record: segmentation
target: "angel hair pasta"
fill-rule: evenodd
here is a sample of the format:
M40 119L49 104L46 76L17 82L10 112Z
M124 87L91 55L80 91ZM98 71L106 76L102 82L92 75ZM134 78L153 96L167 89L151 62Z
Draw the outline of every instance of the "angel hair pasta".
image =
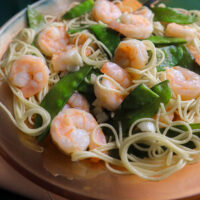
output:
M186 165L198 162L200 158L200 67L200 16L199 11L189 11L177 8L169 8L164 5L157 5L151 8L143 7L136 1L132 1L132 6L127 7L124 1L92 0L85 0L80 3L73 3L63 16L43 16L34 9L28 8L29 27L22 30L11 43L1 62L0 73L9 86L13 94L13 106L14 112L12 113L0 102L0 107L7 113L14 124L20 131L33 137L37 137L39 144L49 133L54 143L67 155L71 156L72 161L76 161L91 158L95 159L95 162L102 160L109 171L119 174L135 174L145 179L152 180L160 180L181 169Z

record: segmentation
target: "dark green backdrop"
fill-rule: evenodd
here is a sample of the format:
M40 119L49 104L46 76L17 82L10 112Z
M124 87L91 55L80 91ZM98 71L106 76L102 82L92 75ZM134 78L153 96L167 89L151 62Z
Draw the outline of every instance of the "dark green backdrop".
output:
M0 0L0 26L4 24L8 19L19 11L21 10L29 4L31 4L37 1L38 0ZM168 2L168 5L172 7L180 7L190 9L200 9L200 0L163 0L164 2ZM141 0L141 2L144 2L148 0L146 0Z
M6 22L9 18L21 10L29 4L31 4L37 1L38 0L0 0L0 26Z

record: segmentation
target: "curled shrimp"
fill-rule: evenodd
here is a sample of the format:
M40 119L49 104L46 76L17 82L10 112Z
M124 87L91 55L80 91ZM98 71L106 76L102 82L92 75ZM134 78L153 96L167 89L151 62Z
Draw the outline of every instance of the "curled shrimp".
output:
M114 21L121 16L121 12L119 8L114 4L113 3L108 1L109 0L97 0L94 5L92 12L93 19L96 21L101 21L106 24L107 24L112 21Z
M151 10L147 7L144 6L138 10L137 10L133 13L136 15L141 15L147 19L149 20L153 20L154 15Z
M100 83L99 85L98 78L94 86L95 95L96 95L98 101L101 103L102 107L103 107L111 111L113 111L117 109L120 105L124 99L126 95L121 93L118 86L114 84L113 83L109 78L105 77L103 77L101 81L101 85ZM123 88L128 88L131 84L131 78L129 74L123 69L116 64L114 63L108 62L104 64L101 70L101 72L105 73L105 74L113 79Z
M68 45L66 48L66 50L59 53L53 55L51 62L53 67L53 69L55 72L66 71L76 71L80 68L79 67L83 66L83 62L81 56L79 52L79 48L74 46L75 45Z
M50 132L52 139L57 146L65 153L67 154L71 154L78 151L82 151L87 150L88 146L90 148L88 149L93 149L101 145L106 144L106 140L104 134L100 128L99 127L93 135L93 131L95 131L98 125L98 124L93 116L89 113L85 111L79 109L71 108L64 108L53 120L51 125Z
M114 20L109 23L108 26L113 29L117 31L127 37L131 38L140 39L144 39L149 38L153 31L153 25L152 20L147 19L145 16L136 14L128 13L123 13L120 17L120 22L114 21Z
M143 42L142 42L138 40L132 39L130 40L122 41L118 46L115 52L114 59L115 62L119 65L124 68L130 67L138 69L142 69L148 61L148 55L146 47Z
M49 71L43 59L35 56L29 55L26 55L22 56L17 60L13 63L9 76L10 83L17 87L21 90L25 98L28 98L38 93L45 87L48 85Z
M180 95L183 100L189 100L197 98L200 94L200 76L197 74L187 69L180 67L177 66L172 68L167 68L166 71L167 78L170 82L169 85L172 90L176 95Z
M197 33L196 29L190 27L186 25L181 25L174 23L169 23L167 26L165 33L165 35L169 37L182 38L188 41L190 41L194 39L197 34Z
M88 102L85 97L80 94L81 93L75 92L70 98L65 106L65 108L74 108L86 111L87 112L89 112L89 106Z
M40 49L42 52L44 54L49 57L52 57L53 54L63 51L66 47L69 42L69 37L67 34L64 26L50 26L46 28L38 35L37 42L37 44Z

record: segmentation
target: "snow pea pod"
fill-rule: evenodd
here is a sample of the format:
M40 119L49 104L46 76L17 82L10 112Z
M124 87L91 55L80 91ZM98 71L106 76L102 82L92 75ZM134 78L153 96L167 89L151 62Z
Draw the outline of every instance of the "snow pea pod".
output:
M92 104L92 103L96 98L95 94L94 93L94 85L90 83L89 82L84 80L80 85L77 90L80 93L87 99L90 104ZM91 76L92 74L98 76L102 74L99 69L92 69L88 74L86 78L86 79L90 81L91 80Z
M29 27L33 29L37 29L36 30L42 27L45 23L43 15L36 10L29 7L27 9L27 15Z
M109 28L105 25L99 24L94 24L96 25L91 25L89 28L89 30L93 32L97 39L103 43L110 51L112 54L113 56L115 51L120 42L120 38L119 33Z
M171 90L168 85L169 81L168 80L160 83L154 86L153 88L146 90L146 94L144 88L140 85L139 87L134 90L133 90L131 94L129 94L127 98L129 99L128 101L125 99L120 109L118 110L116 115L114 119L114 125L116 126L118 121L121 121L124 134L128 134L127 133L132 123L137 120L141 118L148 118L152 117L158 112L160 105L160 103L164 103L166 105L169 101L171 97ZM128 103L130 103L133 105L132 110L130 106L124 105ZM132 97L132 103L131 101L130 96ZM140 102L138 103L138 99L140 99ZM134 104L137 104L137 106L134 106ZM146 99L148 98L149 100Z
M160 48L164 53L165 55L165 60L158 66L157 67L157 71L159 72L161 71L165 71L165 68L168 67L172 67L177 65L190 70L198 74L200 74L200 69L194 58L191 54L188 49L185 45L180 45L174 46L176 45L169 45L171 46L167 46Z
M171 23L173 22L179 24L190 24L196 22L197 18L197 16L195 15L186 15L177 11L172 8L166 7L154 7L156 8L152 8L153 13L154 11L155 16L155 20L165 22Z
M44 108L48 111L50 115L52 120L62 109L68 100L75 91L80 85L91 70L93 68L89 66L84 66L86 67L82 67L79 71L73 72L68 74L63 78L56 84L54 86L47 94L42 101L40 105L40 106ZM35 124L35 128L40 127L42 123L42 121L41 116L37 115L36 118ZM47 135L49 131L49 126L46 131L38 137L39 142L40 141Z
M72 19L80 16L92 10L94 3L94 1L92 0L85 0L79 4L78 5L73 7L73 8L66 12L62 18L64 19L62 20L71 19Z
M178 64L183 57L183 50L181 46L169 45L171 46L168 46L160 48L164 53L165 54L165 58L163 62L158 66L157 65L157 70L158 72L163 71L165 71L165 68L168 67L172 67Z
M77 29L70 29L66 32L69 34L72 34L80 32L86 30L86 28L81 28Z
M141 84L132 92L128 95L122 104L121 107L122 110L135 110L142 107L143 106L151 103L155 100L159 98L159 95L158 95L146 86L147 85Z
M152 42L156 45L163 45L178 44L182 44L186 43L186 40L185 40L181 38L164 37L162 37L164 36L152 36L146 39L149 40Z
M109 28L105 25L101 24L97 24L93 25L90 25L88 29L95 35L97 39L103 43L110 51L112 54L113 56L115 51L120 42L120 38L119 33ZM85 30L84 28L80 28L78 29L70 29L66 32L69 34L73 34Z
M197 63L196 63L194 58L186 46L182 45L181 46L183 53L183 55L181 59L179 61L177 65L188 69L198 74L200 74L200 68Z

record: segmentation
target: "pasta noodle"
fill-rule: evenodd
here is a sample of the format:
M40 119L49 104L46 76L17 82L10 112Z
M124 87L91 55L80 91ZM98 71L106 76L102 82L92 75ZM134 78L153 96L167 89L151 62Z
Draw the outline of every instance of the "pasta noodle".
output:
M99 123L93 131L91 135L91 140L94 141L95 148L72 152L71 155L72 161L76 161L91 158L96 158L104 161L107 169L116 174L135 174L145 179L152 180L161 180L181 169L187 164L198 162L200 159L200 139L197 134L200 132L200 128L192 129L190 123L195 123L200 121L200 97L184 100L181 95L177 95L172 89L172 97L167 105L161 102L157 113L153 118L145 117L134 121L130 126L127 133L124 133L122 122L118 121L118 127L111 124L107 123L108 119L113 119L117 113L104 111L102 104L97 98L92 104L93 108L93 113ZM93 66L94 69L101 69L104 64L114 60L114 56L109 47L88 30L91 25L98 24L105 24L101 21L94 21L92 17L92 13L88 12L78 17L61 21L60 16L56 17L49 15L44 16L45 25L36 31L30 28L24 28L12 42L1 63L0 73L3 78L8 84L13 94L13 114L0 102L0 107L6 112L13 123L17 128L25 134L35 137L41 135L47 128L52 120L49 112L39 105L53 86L69 73L66 69L58 71L54 69L54 64L49 56L43 54L38 46L37 35L44 29L48 27L64 27L66 31L73 30L73 33L69 33L67 38L71 43L68 48L75 48L81 58L81 63ZM140 41L145 47L148 54L148 61L141 69L130 66L125 69L133 78L130 85L126 88L113 78L105 73L100 75L92 74L90 80L87 76L84 82L97 86L105 93L116 94L125 97L131 93L134 89L143 84L149 89L167 79L167 73L165 70L158 72L157 67L161 65L166 59L165 53L152 42L147 39ZM22 91L11 83L9 77L13 64L24 55L32 55L43 60L48 67L49 71L49 75L48 84L39 92L31 97L25 98ZM197 21L187 26L200 33L200 11L189 11L181 9L175 9L175 10L188 15L193 14L197 15ZM166 24L157 21L152 23L153 29L151 36L165 36ZM99 130L107 130L111 135L106 144L103 144L95 138ZM200 40L198 35L186 44L194 47L200 54ZM34 128L36 115L40 115L42 119L42 125L38 128ZM113 84L110 88L103 84L103 78ZM146 155L141 157L131 151L131 148L137 152L142 152ZM107 152L117 151L118 157L113 156ZM80 4L74 2L69 8L69 10L73 7ZM123 7L122 2L117 0L113 4L119 4ZM124 37L120 41L127 41L132 39ZM59 56L63 52L57 51L54 56ZM192 143L192 148L187 147L187 143ZM80 64L74 71L78 70L83 66ZM151 129L144 127L147 124L151 125ZM83 43L81 37L84 35L86 39ZM170 136L170 132L175 132L176 134ZM173 120L170 116L172 115L177 120Z

